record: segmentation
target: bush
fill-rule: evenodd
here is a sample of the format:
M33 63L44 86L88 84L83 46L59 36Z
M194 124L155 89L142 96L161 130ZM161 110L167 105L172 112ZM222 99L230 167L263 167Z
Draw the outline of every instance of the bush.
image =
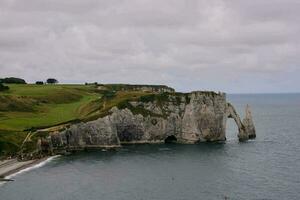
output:
M49 84L55 84L59 82L55 79L53 78L48 78L46 82Z
M0 84L0 91L5 91L9 89L9 87L4 85L1 83Z
M149 102L153 102L155 99L155 94L151 94L149 95L141 96L140 99L140 101L145 103Z
M26 84L26 81L24 79L12 77L7 77L9 78L0 79L0 83L13 84Z
M115 97L116 96L116 92L115 91L105 90L103 92L102 90L103 98L107 99L111 99Z
M36 83L34 84L39 85L43 85L45 83L42 81L36 81Z

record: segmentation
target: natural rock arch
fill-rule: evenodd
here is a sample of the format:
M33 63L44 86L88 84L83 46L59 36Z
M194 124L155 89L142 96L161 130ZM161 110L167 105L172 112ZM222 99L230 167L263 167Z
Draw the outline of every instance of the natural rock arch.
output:
M233 118L238 128L238 137L240 141L245 141L256 137L256 133L253 121L252 116L249 105L246 106L246 111L245 109L246 115L245 113L245 117L242 122L240 118L240 117L237 113L234 107L229 103L227 103L227 118Z

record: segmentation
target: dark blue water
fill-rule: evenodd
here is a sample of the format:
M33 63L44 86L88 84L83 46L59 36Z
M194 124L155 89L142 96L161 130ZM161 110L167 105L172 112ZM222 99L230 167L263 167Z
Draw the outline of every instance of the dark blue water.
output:
M251 105L257 130L257 139L244 143L238 143L236 136L237 129L232 121L228 122L227 142L223 144L175 145L141 145L127 146L115 152L83 152L70 156L56 158L44 166L16 176L16 181L0 186L0 200L43 199L47 200L62 199L70 200L83 199L123 200L142 199L155 199L159 200L174 199L276 199L300 199L300 94L295 94L279 95L231 95L227 98L236 106L239 113L244 113L244 107L247 103Z

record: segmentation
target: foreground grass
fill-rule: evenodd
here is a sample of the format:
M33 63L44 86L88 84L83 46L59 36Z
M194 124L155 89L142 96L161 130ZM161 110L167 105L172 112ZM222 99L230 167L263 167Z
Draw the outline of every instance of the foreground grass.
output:
M79 118L80 118L80 108L85 106L90 102L99 98L101 96L94 92L92 86L72 85L47 85L43 86L33 85L10 85L10 91L1 95L6 95L10 96L9 102L7 102L8 107L14 108L18 108L18 105L13 104L20 104L22 100L26 101L30 100L32 103L28 105L32 109L24 112L22 108L18 109L10 109L10 111L0 111L0 130L17 131L21 131L35 127L50 126ZM16 98L19 100L14 102L12 98Z
M45 104L38 106L38 111L32 112L10 112L4 113L2 117L0 115L0 129L4 130L17 131L27 130L28 129L38 127L44 127L51 126L65 122L80 118L80 114L79 109L90 101L95 99L95 96L84 96L78 101L70 103L58 104Z
M26 96L35 97L42 96L46 96L48 97L61 91L74 90L79 90L88 91L93 87L91 86L80 85L72 84L68 84L50 85L52 84L46 85L24 84L8 84L9 88L9 90L0 94L3 95L15 95Z

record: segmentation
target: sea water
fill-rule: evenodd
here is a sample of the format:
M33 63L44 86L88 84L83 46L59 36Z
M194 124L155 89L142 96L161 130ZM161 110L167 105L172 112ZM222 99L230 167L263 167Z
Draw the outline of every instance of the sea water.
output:
M14 176L15 181L0 186L0 200L7 200L55 200L59 199L74 200L78 199L125 200L146 200L150 199L161 200L172 199L176 200L191 199L300 199L300 94L254 94L250 95L228 95L228 99L237 109L239 113L243 116L245 104L249 104L251 107L257 131L257 138L244 143L239 143L237 139L237 128L232 119L228 121L227 142L218 144L178 145L171 144L149 145L136 145L126 146L117 151L98 151L77 153L73 155L56 157L45 165Z

